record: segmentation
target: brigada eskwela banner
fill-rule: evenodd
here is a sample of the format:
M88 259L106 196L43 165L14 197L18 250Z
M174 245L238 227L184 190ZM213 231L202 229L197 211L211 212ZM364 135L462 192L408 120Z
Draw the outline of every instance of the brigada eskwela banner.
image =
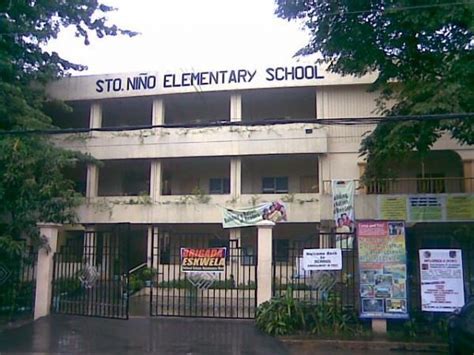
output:
M275 222L282 222L287 220L286 207L281 201L275 201L273 202L269 202L246 208L233 209L227 208L223 208L223 228L233 228L251 226L255 226L259 221L268 220Z
M342 233L351 233L354 229L354 222L355 218L354 211L354 199L355 185L353 180L332 180L332 189L333 211L334 220L337 228L337 232Z
M407 295L407 279L405 233L405 226L403 221L358 221L357 226L357 233L359 252L359 264L360 280L361 318L408 318Z
M208 248L186 248L182 247L180 251L181 261L181 272L224 272L225 267L226 251L226 247Z

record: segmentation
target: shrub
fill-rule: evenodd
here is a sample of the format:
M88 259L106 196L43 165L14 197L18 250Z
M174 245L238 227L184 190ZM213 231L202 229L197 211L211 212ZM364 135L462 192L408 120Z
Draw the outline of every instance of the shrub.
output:
M332 295L326 300L316 304L305 301L296 300L292 296L293 291L290 287L283 296L264 303L257 308L256 319L256 323L259 328L265 332L272 335L286 335L304 332L320 335L361 334L363 331L362 323L358 320L356 312L352 309L344 309L339 299Z

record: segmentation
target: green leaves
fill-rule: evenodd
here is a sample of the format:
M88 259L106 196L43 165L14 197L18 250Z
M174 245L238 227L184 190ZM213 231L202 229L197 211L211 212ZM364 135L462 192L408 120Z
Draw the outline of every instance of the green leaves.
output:
M359 76L371 71L377 71L378 77L371 89L382 92L378 104L379 112L385 115L413 115L474 112L474 47L472 42L474 23L474 5L470 3L453 3L447 0L422 3L412 0L407 1L393 0L360 1L346 0L277 0L277 15L288 20L303 19L311 35L309 44L300 50L299 54L320 53L332 72ZM376 175L385 172L394 159L399 160L414 150L423 154L430 150L435 142L442 134L447 133L462 144L474 144L474 118L444 121L381 123L373 133L363 141L360 153L369 159L367 173Z
M72 166L79 160L87 161L88 157L80 154L59 149L42 136L22 134L13 135L1 134L3 131L52 128L52 121L43 110L48 99L44 91L45 84L62 76L69 70L84 70L84 66L72 63L56 54L43 51L44 46L50 39L55 38L63 27L74 26L77 34L87 45L91 31L99 38L123 34L134 37L135 32L121 29L114 25L107 24L106 14L114 9L95 0L52 0L48 1L0 1L0 215L2 219L0 223L0 248L15 256L24 245L17 241L27 237L37 240L39 236L36 223L41 221L46 222L71 223L75 221L75 209L81 196L74 191L72 182L64 177L64 169Z

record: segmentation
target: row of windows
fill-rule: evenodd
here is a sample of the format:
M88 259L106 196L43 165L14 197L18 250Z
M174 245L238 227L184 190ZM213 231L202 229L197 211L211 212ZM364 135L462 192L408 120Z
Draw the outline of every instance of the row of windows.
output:
M262 180L262 190L261 190L263 194L288 193L288 177L263 177ZM209 188L210 194L230 194L230 178L211 178L209 182Z

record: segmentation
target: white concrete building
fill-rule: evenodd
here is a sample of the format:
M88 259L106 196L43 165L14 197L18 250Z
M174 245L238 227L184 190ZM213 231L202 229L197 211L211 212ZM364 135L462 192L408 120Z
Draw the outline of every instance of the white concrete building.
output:
M155 240L159 230L181 233L205 233L225 236L238 242L250 260L256 256L256 228L222 229L222 207L237 208L278 200L284 201L289 221L277 225L273 231L274 245L281 262L293 257L287 252L295 243L323 231L330 232L333 226L330 181L334 179L359 180L365 164L358 152L363 135L372 130L374 125L322 125L318 121L322 119L377 116L375 101L377 93L367 91L376 76L370 75L360 78L337 76L311 64L295 64L258 68L237 68L222 70L182 70L72 77L50 84L49 92L52 97L66 101L75 110L67 115L50 110L55 124L62 128L105 128L97 131L59 135L54 138L58 145L91 154L103 164L82 167L71 173L86 198L78 211L80 224L86 228L98 230L122 223L131 223L130 267L150 261L153 244L164 250L173 244L172 237ZM444 136L423 163L414 159L400 169L400 179L380 182L356 190L356 218L361 219L383 218L383 195L411 196L420 195L464 196L474 205L474 148L460 145ZM451 218L444 213L439 220L407 221L414 231L428 222L451 227L447 222L467 221L469 216ZM79 227L70 225L60 233L59 245L65 245ZM419 237L416 248L433 244L429 236ZM446 237L441 244L456 246L456 242ZM160 258L166 258L165 252L160 251ZM467 281L473 289L473 279ZM463 240L461 247L468 248Z

